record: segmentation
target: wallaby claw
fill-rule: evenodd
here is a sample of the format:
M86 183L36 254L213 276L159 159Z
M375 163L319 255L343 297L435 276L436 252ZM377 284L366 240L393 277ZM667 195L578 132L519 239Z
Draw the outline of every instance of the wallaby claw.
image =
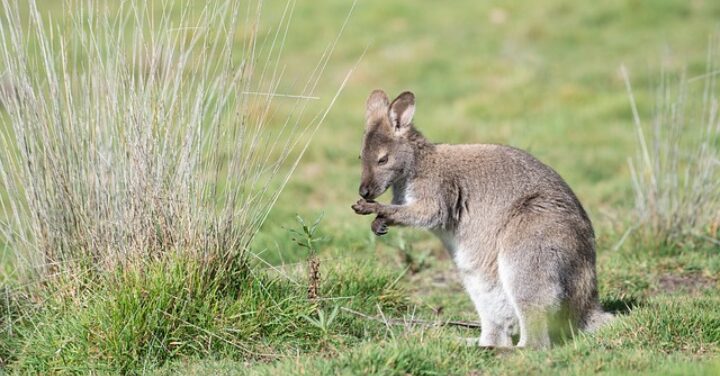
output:
M388 230L388 225L385 219L386 218L378 217L372 222L371 227L371 229L375 235L381 236L387 234Z

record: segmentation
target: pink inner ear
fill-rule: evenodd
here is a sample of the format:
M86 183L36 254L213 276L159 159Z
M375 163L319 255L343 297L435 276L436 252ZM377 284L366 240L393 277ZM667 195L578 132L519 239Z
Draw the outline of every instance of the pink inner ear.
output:
M382 109L386 109L389 105L389 100L386 94L381 90L374 90L368 98L366 103L366 107L368 111L376 111Z
M407 126L411 124L414 116L415 108L413 104L411 104L407 106L403 112L400 117L400 122L401 126Z
M396 111L393 110L395 109L390 109L389 112L389 116L391 123L396 130L399 129L400 126L398 117Z
M396 130L409 125L412 121L414 113L414 105L403 101L398 103L393 103L389 111L389 115L391 122L394 126Z
M366 130L377 125L382 123L383 117L386 116L386 112L381 109L377 110L368 110L366 114Z

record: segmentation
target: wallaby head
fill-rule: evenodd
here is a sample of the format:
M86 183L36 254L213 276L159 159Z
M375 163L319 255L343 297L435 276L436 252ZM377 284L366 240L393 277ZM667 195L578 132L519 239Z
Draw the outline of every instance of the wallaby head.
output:
M371 200L383 194L391 185L404 178L412 169L416 156L415 152L418 140L423 138L414 128L412 122L415 109L415 98L412 92L404 92L391 102L383 90L375 90L369 96L366 106L365 132L361 151L362 169L361 183L359 189L359 193L363 198Z

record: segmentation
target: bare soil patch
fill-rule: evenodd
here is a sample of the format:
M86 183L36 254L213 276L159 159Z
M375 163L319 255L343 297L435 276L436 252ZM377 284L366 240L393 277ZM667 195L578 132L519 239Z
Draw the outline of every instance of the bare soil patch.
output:
M703 275L700 273L682 274L681 275L673 274L664 274L659 277L658 282L658 288L660 292L669 293L681 292L688 293L699 293L705 290L714 289L718 287L718 282L717 278Z

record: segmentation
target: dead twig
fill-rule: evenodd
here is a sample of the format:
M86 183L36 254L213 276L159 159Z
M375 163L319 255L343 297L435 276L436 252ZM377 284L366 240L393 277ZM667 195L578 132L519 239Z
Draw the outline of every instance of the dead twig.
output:
M310 301L316 301L318 298L318 293L320 281L320 272L319 274L320 263L316 255L314 254L309 257L308 263L308 287L307 296Z
M448 320L438 320L406 319L402 319L382 317L373 316L344 307L341 307L341 310L365 319L379 322L388 325L401 325L406 326L409 324L428 326L454 326L468 328L480 328L480 323L468 321Z

